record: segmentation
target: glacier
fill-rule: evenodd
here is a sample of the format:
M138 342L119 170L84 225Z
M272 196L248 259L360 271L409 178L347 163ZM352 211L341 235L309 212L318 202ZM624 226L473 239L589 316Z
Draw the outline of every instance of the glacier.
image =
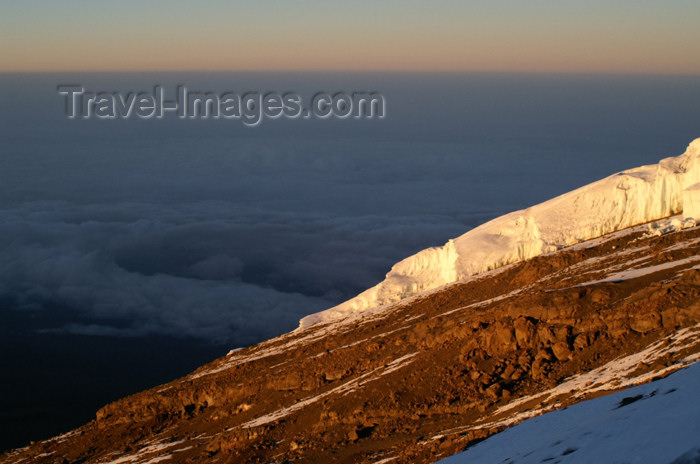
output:
M425 249L395 264L379 284L332 308L306 316L300 320L299 329L304 329L315 324L336 321L353 314L397 302L405 298L430 290L494 269L627 228L679 214L700 221L700 137L691 143L682 155L663 159L657 164L643 166L623 171L531 207L504 215L479 226L439 247Z

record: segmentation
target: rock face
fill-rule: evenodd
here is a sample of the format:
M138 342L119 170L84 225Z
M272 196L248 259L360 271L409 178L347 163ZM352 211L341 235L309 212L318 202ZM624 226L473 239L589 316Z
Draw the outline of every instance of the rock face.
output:
M624 171L532 207L497 218L472 230L440 247L426 249L394 265L384 281L336 307L303 318L299 323L302 328L399 301L413 295L509 264L524 260L580 242L630 227L684 212L686 217L698 217L700 202L695 184L700 183L700 139L695 139L681 156L664 159L655 165L644 166Z
M700 227L672 228L661 224L655 229L666 233L651 234L645 224L478 275L384 308L318 324L230 354L203 367L188 376L104 406L93 421L65 435L1 456L0 463L244 463L432 463L526 418L588 398L668 374L700 357Z

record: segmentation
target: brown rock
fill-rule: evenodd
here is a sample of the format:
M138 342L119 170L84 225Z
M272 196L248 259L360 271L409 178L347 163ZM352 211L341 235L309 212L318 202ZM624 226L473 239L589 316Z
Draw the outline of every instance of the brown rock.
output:
M515 329L515 335L518 345L523 348L529 348L534 347L535 343L536 328L534 323L525 317L521 317L516 320L514 325Z
M550 350L548 349L540 349L536 355L535 360L538 361L549 361L553 360L552 354Z
M485 390L485 394L490 400L495 402L496 401L501 397L502 390L503 390L501 385L499 384L494 384Z
M297 373L290 373L290 374L280 377L275 378L270 381L268 385L274 390L281 391L285 391L296 390L300 388L302 381L301 376Z
M495 330L495 335L492 339L492 343L496 346L492 346L493 352L503 354L513 351L517 349L515 336L513 328L508 327L500 326Z
M552 350L554 355L558 360L562 361L567 360L571 357L572 353L567 343L563 342L557 342L552 346Z
M580 351L589 346L589 338L588 334L583 333L585 334L580 334L576 336L573 346L578 351Z
M687 284L696 286L700 287L700 269L691 269L684 272L681 277L680 282Z
M539 338L541 344L549 345L556 342L556 337L554 333L550 327L542 326L537 329L537 334Z
M591 302L597 304L601 304L607 301L611 298L611 294L608 290L600 288L595 288L590 292L588 296Z
M510 380L516 381L524 377L525 371L521 368L517 368L510 377Z
M506 367L501 375L501 377L505 380L509 380L515 372L516 371L516 367L511 364Z
M557 329L555 334L558 341L567 342L570 336L571 336L572 328L569 326L562 326Z
M324 379L327 381L333 381L341 379L349 375L348 371L344 369L338 369L336 370L330 370L325 372L324 375Z
M630 328L636 332L643 333L647 333L653 330L657 329L661 327L662 323L661 315L657 312L649 313L635 317L630 321Z

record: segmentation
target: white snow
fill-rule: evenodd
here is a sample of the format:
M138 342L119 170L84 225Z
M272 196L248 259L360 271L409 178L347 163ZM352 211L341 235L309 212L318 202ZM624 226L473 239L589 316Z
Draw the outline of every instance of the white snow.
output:
M634 279L657 272L689 264L700 260L700 256L694 256L692 257L651 266L627 269L627 270L610 274L604 278L585 282L578 285L579 286L587 286L600 283L609 282L621 282L619 281Z
M579 403L568 408L530 419L489 438L461 453L440 461L441 464L478 463L482 464L501 463L522 464L555 462L572 464L576 463L685 464L697 463L700 456L700 401L696 400L700 384L700 364L696 364L663 379L596 399Z
M338 306L307 316L300 321L301 330L317 323L332 321L354 313L396 302L410 296L512 263L527 259L627 228L681 213L686 209L695 210L695 196L690 194L700 182L700 137L691 143L683 155L665 159L654 165L644 166L624 171L537 205L499 217L447 242L444 246L425 249L395 264L382 282ZM689 203L686 208L683 202L687 199Z
M374 462L373 464L385 464L397 459L397 457L389 457L391 458L386 458L379 461Z
M101 464L154 464L172 458L172 453L163 454L158 456L151 456L154 454L166 450L183 443L185 440L179 440L170 442L164 441L150 443L140 449L135 453L122 456L107 462L101 462ZM179 451L178 449L173 452Z
M683 229L687 229L696 227L697 223L693 217L684 217L685 210L682 214L665 220L652 223L648 225L647 236L660 236L679 231Z
M418 354L417 352L415 353L408 354L393 361L389 364L381 374L382 376L398 370L405 367L413 362L412 358Z

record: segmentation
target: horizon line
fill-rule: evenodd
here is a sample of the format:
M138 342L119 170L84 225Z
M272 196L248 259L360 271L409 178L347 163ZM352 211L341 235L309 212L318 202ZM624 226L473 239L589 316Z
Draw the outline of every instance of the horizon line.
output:
M83 69L85 70L0 70L0 75L41 74L138 74L177 73L191 73L196 74L205 73L220 74L231 73L306 74L466 74L481 74L486 75L490 74L509 75L550 75L573 76L605 76L668 77L700 77L700 73L680 72L645 72L623 71L537 71L525 70L521 71L515 70L436 70L414 69L372 69L362 70L350 69L346 70L312 69L299 70L287 69L203 69L199 70L187 69L158 69L140 70L134 69L116 70Z

